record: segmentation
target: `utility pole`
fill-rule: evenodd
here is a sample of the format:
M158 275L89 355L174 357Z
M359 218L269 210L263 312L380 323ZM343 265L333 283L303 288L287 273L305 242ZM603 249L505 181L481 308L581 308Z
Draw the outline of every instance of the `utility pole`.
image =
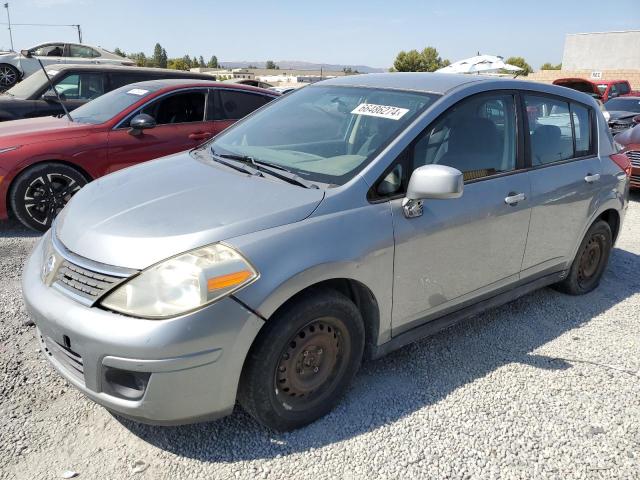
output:
M82 34L81 27L79 24L78 24L71 25L77 29L79 43L81 44L82 42Z
M13 51L14 49L11 26L10 16L9 9L9 4L8 2L3 4L7 12L8 26L8 28L10 39L11 50Z

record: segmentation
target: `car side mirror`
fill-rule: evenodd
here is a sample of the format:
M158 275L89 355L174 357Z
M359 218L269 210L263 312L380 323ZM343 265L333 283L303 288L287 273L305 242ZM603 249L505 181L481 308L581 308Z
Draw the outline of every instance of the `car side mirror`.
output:
M42 99L47 102L57 103L58 101L58 97L55 92L49 90L42 95ZM64 95L60 93L60 99L64 100Z
M128 133L134 136L138 136L142 134L143 130L148 129L154 128L156 125L156 121L154 117L150 115L146 114L138 114L131 119L130 124L130 128Z
M415 169L410 178L406 194L402 204L405 217L410 218L421 216L423 211L422 200L427 199L450 199L462 197L464 185L464 178L462 172L454 168L442 165L426 165Z
M32 57L32 53L28 50L25 49L20 51L21 55L26 58L30 58Z

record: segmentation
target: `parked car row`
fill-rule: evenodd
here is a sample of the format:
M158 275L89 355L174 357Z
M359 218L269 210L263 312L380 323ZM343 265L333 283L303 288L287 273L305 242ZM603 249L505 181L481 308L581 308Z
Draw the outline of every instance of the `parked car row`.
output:
M60 99L68 111L72 111L76 108L102 95L125 85L148 80L173 78L186 79L214 80L211 75L198 73L164 69L103 65L54 65L47 66L45 71L40 70L0 95L0 121L56 115L61 115L65 112L60 104ZM58 93L51 90L49 78Z
M640 123L640 92L632 90L628 81L624 80L614 80L593 82L589 80L580 78L563 78L554 81L553 84L576 90L587 94L595 98L599 103L613 135L619 133Z
M65 92L78 92L82 97L73 100L65 95L63 102L74 108L70 120L65 116L53 116L11 121L0 123L0 220L12 214L29 228L43 231L49 228L54 218L74 194L88 182L116 170L141 162L192 148L212 137L234 122L277 97L277 92L240 85L230 85L210 81L184 79L188 74L174 74L179 78L148 81L119 86L133 79L163 76L164 71L118 67L75 67L62 68L54 77L55 87ZM12 89L4 103L5 111L15 116L30 116L61 112L59 103L42 99L47 93L37 74ZM101 87L96 93L102 94L90 102L90 96L81 93L87 91L89 85ZM23 94L31 99L18 99L26 84L33 85L34 95ZM103 91L120 86L103 95Z
M461 320L548 284L575 296L597 288L627 210L631 166L626 155L619 154L596 101L580 93L552 85L476 76L411 73L389 73L340 77L308 86L268 104L276 92L198 81L160 80L121 87L74 110L72 120L46 118L5 123L0 155L19 166L25 157L37 159L8 192L20 219L42 229L86 179L168 152L163 132L178 132L182 143L171 141L177 152L208 137L243 113L265 106L197 148L125 169L91 182L74 195L28 259L22 279L26 305L37 326L43 354L68 381L93 400L118 413L143 422L169 424L194 422L230 414L237 402L263 425L283 431L301 427L329 412L345 392L364 358L376 358ZM66 156L54 165L75 168L51 174L49 158L60 150Z

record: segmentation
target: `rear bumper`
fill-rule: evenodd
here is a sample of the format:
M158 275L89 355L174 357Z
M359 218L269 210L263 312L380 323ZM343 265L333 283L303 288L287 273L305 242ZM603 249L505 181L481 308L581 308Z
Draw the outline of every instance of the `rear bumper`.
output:
M155 321L128 317L93 307L86 307L43 283L39 277L42 241L40 241L26 264L23 276L23 293L28 310L37 326L43 353L56 370L69 382L94 401L120 414L146 423L161 424L181 424L216 418L229 414L234 407L237 388L245 356L264 321L229 297L201 310L175 319ZM123 396L110 375L114 372L126 372L127 377L144 379L139 395Z

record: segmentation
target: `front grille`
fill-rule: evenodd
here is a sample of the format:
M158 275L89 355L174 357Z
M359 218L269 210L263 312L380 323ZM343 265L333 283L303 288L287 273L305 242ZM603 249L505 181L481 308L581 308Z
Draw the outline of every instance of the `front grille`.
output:
M116 284L120 282L122 278L99 273L76 265L67 260L63 260L55 276L54 285L93 302L99 298Z
M72 376L84 384L84 369L82 357L78 354L70 349L54 341L50 338L39 335L43 350L48 356L52 357Z
M626 154L630 160L632 165L636 167L640 168L640 151L628 151L630 152L626 152Z

